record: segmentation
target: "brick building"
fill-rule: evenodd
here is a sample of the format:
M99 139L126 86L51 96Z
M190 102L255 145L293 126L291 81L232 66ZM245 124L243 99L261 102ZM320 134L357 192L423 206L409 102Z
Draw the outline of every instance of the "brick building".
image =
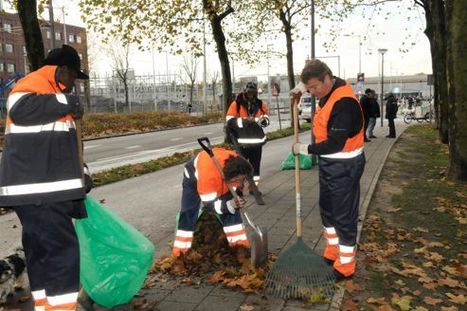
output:
M23 33L18 14L7 13L5 12L0 15L0 85L8 79L18 73L29 73L30 71L26 51ZM85 28L54 22L55 32L55 46L59 47L63 44L67 44L72 46L77 50L81 60L82 69L88 73L87 40ZM39 20L46 54L52 47L52 33L49 21ZM80 91L84 93L84 85L80 85Z

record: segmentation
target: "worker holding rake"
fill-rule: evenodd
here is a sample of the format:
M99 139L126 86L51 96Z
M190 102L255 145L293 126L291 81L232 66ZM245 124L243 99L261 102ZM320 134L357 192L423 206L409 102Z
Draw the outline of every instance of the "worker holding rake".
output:
M177 257L184 253L188 252L192 245L194 231L200 212L201 206L204 206L201 211L212 210L218 214L228 241L230 246L237 246L250 247L246 234L242 219L238 209L245 205L245 201L241 198L235 201L227 186L226 181L234 187L242 185L247 175L251 174L253 169L250 163L245 159L237 154L233 151L222 148L215 148L211 150L222 169L225 180L222 177L210 156L206 151L202 151L185 165L184 170L181 209L178 216L178 224L172 254Z
M355 262L358 214L360 191L360 179L364 170L365 158L363 150L364 140L363 114L358 101L349 83L333 75L328 66L319 60L313 59L306 64L301 74L301 83L290 93L295 97L300 97L303 92L308 91L319 99L319 106L314 117L313 126L313 136L315 140L312 144L295 143L292 147L293 154L314 154L319 155L319 172L320 194L319 202L322 221L324 228L323 234L326 239L326 245L323 256L328 263L332 264L337 281L353 276L355 269Z

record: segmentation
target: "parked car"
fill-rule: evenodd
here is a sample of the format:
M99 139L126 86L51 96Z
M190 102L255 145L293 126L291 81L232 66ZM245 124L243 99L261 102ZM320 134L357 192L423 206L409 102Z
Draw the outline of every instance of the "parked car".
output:
M311 106L312 102L312 98L310 94L306 93L302 95L302 96L299 103L299 119L304 120L307 122L311 122L312 116Z

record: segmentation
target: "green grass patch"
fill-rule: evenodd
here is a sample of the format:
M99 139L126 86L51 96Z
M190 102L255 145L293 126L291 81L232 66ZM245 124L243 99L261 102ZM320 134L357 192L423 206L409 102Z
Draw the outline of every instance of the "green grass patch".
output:
M456 267L466 267L467 261L465 246L467 215L467 183L450 181L445 176L449 159L448 146L439 143L437 131L430 125L415 125L408 128L394 147L380 177L379 183L386 187L376 191L365 221L361 242L362 250L357 253L357 266L363 266L356 274L354 280L363 290L359 292L346 295L347 299L351 297L359 301L359 310L376 306L367 302L369 298L384 297L387 304L398 310L404 301L409 299L412 310L420 306L424 310L441 310L441 306L461 308L455 301L465 295L464 280ZM442 299L434 305L430 300L424 301L425 297ZM453 300L448 297L458 297Z

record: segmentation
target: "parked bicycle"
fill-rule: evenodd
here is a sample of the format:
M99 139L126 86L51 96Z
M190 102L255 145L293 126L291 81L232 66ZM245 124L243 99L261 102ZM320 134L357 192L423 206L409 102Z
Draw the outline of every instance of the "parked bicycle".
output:
M424 121L426 121L428 123L430 123L433 116L433 112L431 111L427 112L421 117L417 117L415 113L415 110L411 110L413 111L409 111L405 114L403 119L406 124L409 124L413 121L411 120L415 120L419 123L421 123Z

